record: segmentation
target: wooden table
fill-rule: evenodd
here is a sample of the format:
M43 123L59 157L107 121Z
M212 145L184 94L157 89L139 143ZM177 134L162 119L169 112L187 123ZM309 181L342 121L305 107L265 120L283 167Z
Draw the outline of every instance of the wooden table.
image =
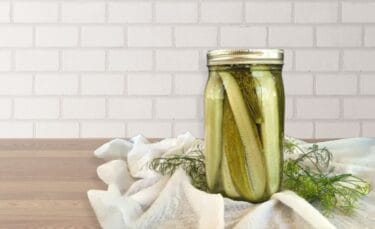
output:
M0 228L15 228L19 229L28 228L100 228L93 211L88 201L86 193L88 189L104 189L107 187L97 178L96 167L104 162L93 157L93 150L109 139L89 139L40 140L20 139L18 140L0 140Z
M0 139L0 229L8 229L15 228L19 229L30 228L100 228L93 211L88 201L86 193L88 189L106 189L105 185L97 178L96 167L105 161L97 159L93 156L93 150L110 139L64 139L60 140L52 139L26 139L8 140Z

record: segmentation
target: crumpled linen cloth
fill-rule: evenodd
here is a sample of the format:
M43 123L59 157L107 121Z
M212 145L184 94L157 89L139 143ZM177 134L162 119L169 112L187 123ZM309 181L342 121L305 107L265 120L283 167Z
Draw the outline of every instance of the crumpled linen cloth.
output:
M128 141L121 139L114 139L98 148L94 153L96 157L103 159L107 162L97 168L98 177L109 186L107 190L88 190L88 197L102 228L109 229L138 228L199 228L203 229L218 228L254 228L258 229L281 228L362 228L375 228L375 196L373 192L361 200L357 213L353 216L345 216L336 211L332 217L327 218L311 205L291 191L284 191L274 194L271 199L263 203L256 204L228 199L218 194L211 194L200 191L192 186L189 178L183 170L178 170L171 176L162 176L148 168L148 164L153 158L181 153L189 153L189 149L198 141L189 132L174 138L170 138L157 142L152 143L140 135L132 138ZM365 138L354 138L318 143L318 145L327 147L333 152L334 158L333 164L338 172L350 172L368 180L375 185L375 139ZM301 142L302 146L309 147L308 143Z

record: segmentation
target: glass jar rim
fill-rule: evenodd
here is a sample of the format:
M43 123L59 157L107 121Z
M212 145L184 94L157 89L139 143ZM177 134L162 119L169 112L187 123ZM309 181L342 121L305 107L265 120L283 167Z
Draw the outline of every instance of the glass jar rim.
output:
M220 65L243 64L278 64L282 65L284 57L284 51L281 49L219 49L215 50L211 50L207 52L207 65L210 66Z

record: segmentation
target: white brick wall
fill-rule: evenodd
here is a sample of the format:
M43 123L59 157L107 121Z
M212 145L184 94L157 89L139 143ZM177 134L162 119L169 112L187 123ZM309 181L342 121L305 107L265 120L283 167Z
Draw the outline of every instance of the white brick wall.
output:
M367 97L363 97L365 98L348 98L344 99L344 109L343 114L345 118L350 119L373 119L375 116L375 105L374 107L375 102L375 98Z
M169 74L129 74L127 80L127 91L129 95L170 95L172 88L172 76Z
M287 73L283 75L285 95L312 95L313 93L313 75L304 73L305 74Z
M169 122L129 122L127 126L127 132L129 136L134 136L140 134L150 138L155 137L153 138L158 137L158 138L163 137L171 137L172 135L172 124Z
M0 71L10 71L12 66L12 52L8 50L4 50L6 51L0 51Z
M54 119L58 118L59 114L59 100L55 98L35 98L29 97L27 98L18 98L14 99L14 117L17 119Z
M99 122L95 121L97 122L83 122L81 125L81 137L88 138L107 138L124 137L125 135L125 126L123 122Z
M160 1L155 3L155 18L156 22L161 23L193 23L197 22L198 18L198 4L194 2L185 1L183 2L178 1L172 2L168 2Z
M156 53L156 70L163 71L197 71L198 69L199 63L199 59L198 51L192 50L157 50Z
M83 74L81 77L81 93L85 95L119 95L123 94L124 90L124 76L121 74Z
M0 26L0 46L5 47L29 47L33 44L32 38L33 40L32 27L30 26L19 26L15 27L7 25L5 26Z
M13 2L13 21L17 23L53 23L58 22L58 13L59 9L58 6L58 2Z
M196 100L193 98L161 98L156 100L155 107L156 110L155 113L156 118L163 119L193 119L197 117L197 107Z
M316 76L316 80L315 89L317 94L320 95L355 95L357 92L357 79L356 75L352 74L317 74ZM333 85L338 85L336 86L331 86Z
M35 84L34 88L35 94L40 95L72 95L77 94L78 90L78 86L79 80L77 74L37 74L36 76L35 74L34 84ZM30 84L31 82L31 76L30 78Z
M243 19L242 15L243 11L242 9L243 7L243 3L234 1L233 2L225 1L210 1L206 2L202 2L201 5L201 11L200 9L201 17L201 21L205 23L240 23Z
M7 119L11 117L12 113L12 100L7 98L3 99L0 99L0 107L1 105L0 114L0 118L3 119Z
M375 3L373 2L350 1L348 2L344 1L342 4L342 21L344 22L367 23L375 22L375 14L373 13L375 10Z
M152 4L149 2L139 2L136 1L132 2L109 2L108 5L108 10L109 14L108 17L108 21L112 23L144 23L151 22L152 20Z
M37 122L35 126L35 137L40 138L75 138L79 137L79 123L77 122L58 122L54 121L50 122L42 121L41 122Z
M4 74L0 74L0 95L6 96L7 95L15 96L20 95L31 95L32 93L33 82L32 75L26 74L8 74L2 73Z
M332 23L337 22L338 18L338 3L336 2L320 2L310 1L308 2L295 2L294 7L295 7L295 11L294 20L296 23Z
M0 22L10 22L10 3L8 2L0 2Z
M313 43L313 31L312 27L298 26L270 26L269 29L269 45L272 47L312 47Z
M74 47L78 45L79 30L77 26L36 26L35 33L35 45L38 47Z
M356 47L361 46L362 40L362 29L357 26L318 26L317 29L317 46L322 47Z
M365 38L364 40L365 46L374 47L375 47L375 27L367 27L365 30Z
M245 2L245 14L246 22L253 23L290 23L292 19L291 15L292 13L292 2Z
M211 26L186 26L182 27L176 27L175 32L175 38L176 46L179 47L216 47L217 45L217 27Z
M81 45L84 47L122 47L124 44L124 32L123 27L119 26L84 26L83 28L82 26L81 41Z
M284 83L287 97L286 106L286 133L297 137L308 138L323 138L365 136L375 136L375 1L339 0L335 1L293 0L238 0L234 1L216 0L147 1L125 0L87 0L83 1L59 0L3 0L0 4L0 138L35 137L39 138L116 137L126 137L141 133L149 137L170 137L188 131L199 137L203 137L203 91L207 76L205 57L207 50L218 48L285 48Z
M362 74L360 77L360 93L366 95L375 95L375 74Z
M105 10L106 12L105 2L87 1L74 2L68 1L63 1L61 9L61 19L63 23L100 23L105 22Z
M151 119L152 117L152 100L150 99L138 98L114 98L109 100L108 105L108 114L109 118L116 119Z
M65 98L62 102L61 110L61 115L63 119L100 119L105 118L106 113L105 100L104 98Z
M40 71L38 72L47 71L59 71L59 54L58 50L50 50L38 49L22 50L15 50L15 71Z
M296 116L297 118L306 119L334 119L339 118L340 113L339 106L339 100L335 98L298 98L296 104L296 109L297 111Z
M360 135L360 126L359 122L349 122L345 121L347 122L317 122L316 124L316 128L315 133L317 137L322 138L341 138L356 137Z
M105 51L103 50L64 50L62 54L62 67L63 71L104 71L105 69Z
M266 40L267 32L266 27L254 26L246 27L248 26L230 26L232 27L223 26L221 29L221 46L224 47L262 47L266 45Z
M339 69L339 51L333 50L296 50L295 53L296 57L295 58L296 71L311 71L315 72L324 71L338 71Z
M152 69L153 63L153 55L151 50L110 50L107 59L109 71L147 71Z
M131 26L127 28L128 42L128 46L131 47L165 47L172 46L172 28L168 26Z

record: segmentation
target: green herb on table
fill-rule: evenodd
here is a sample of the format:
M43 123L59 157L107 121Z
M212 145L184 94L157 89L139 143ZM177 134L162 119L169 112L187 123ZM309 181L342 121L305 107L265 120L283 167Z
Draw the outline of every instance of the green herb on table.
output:
M191 178L193 186L203 191L207 191L207 186L205 168L205 164L203 152L202 145L196 144L185 154L179 154L167 157L156 158L148 165L151 169L163 175L172 175L178 168L182 168L187 174Z
M358 177L348 173L340 174L333 174L334 170L329 166L332 159L332 154L327 148L321 147L315 144L305 150L297 144L290 140L285 140L284 147L284 153L290 154L290 158L284 161L283 179L282 188L292 190L312 204L316 206L321 210L323 214L328 215L335 209L339 210L346 214L351 214L357 206L359 198L366 195L370 192L370 184ZM149 166L153 170L163 175L172 175L178 168L182 168L191 178L193 185L200 190L207 191L204 157L202 146L197 143L188 153L153 159Z
M292 190L309 202L317 206L324 214L329 215L335 208L347 214L351 214L357 206L359 198L370 193L370 184L358 177L348 173L340 174L334 174L330 164L332 157L331 152L326 148L321 148L314 144L305 150L300 147L291 141L285 141L285 149L286 153L292 153L298 155L296 158L284 160L283 188Z

